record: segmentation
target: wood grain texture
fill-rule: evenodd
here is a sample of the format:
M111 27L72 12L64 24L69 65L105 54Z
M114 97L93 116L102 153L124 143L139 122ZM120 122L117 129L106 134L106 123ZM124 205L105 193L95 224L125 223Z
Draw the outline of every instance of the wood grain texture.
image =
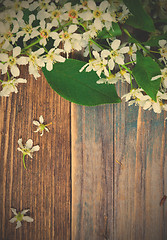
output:
M86 107L82 107L72 104L72 205L72 240L92 240L96 239L133 240L167 240L167 205L160 206L160 201L164 195L167 195L167 173L166 158L167 154L166 141L166 128L165 113L156 114L152 111L145 111L135 106L128 107L127 103L123 103L112 106ZM127 86L120 84L117 89L121 96L128 91Z
M115 176L114 213L114 239L121 240L150 240L163 240L167 239L167 223L166 204L160 208L160 201L164 194L166 194L167 177L166 173L166 158L167 154L166 141L165 135L166 131L165 113L156 114L152 111L145 111L135 106L129 107L124 102L122 104L115 106L114 123L114 148L115 158L122 163L122 166L116 166L114 176ZM118 89L121 95L125 92L126 88L122 86Z
M0 98L0 143L1 147L0 158L0 238L2 240L43 240L58 239L56 240L70 239L70 198L71 190L70 167L70 103L60 97L51 89L43 75L37 80L30 77L24 67L21 76L27 78L28 84L19 84L19 93L13 94L8 98ZM17 150L18 145L17 140L22 137L24 144L30 138L34 140L34 145L40 144L40 151L33 154L32 161L27 155L25 159L27 170L23 169L22 153ZM23 222L21 229L15 230L15 225L8 222L13 215L10 209L12 207L18 210L30 208L29 215L34 218L34 223L29 223ZM42 137L37 133L32 132L37 129L31 122L38 119L42 114L46 123L52 122L53 124L49 126L50 132L45 132Z
M113 164L113 106L109 105L93 107L83 107L72 104L71 109L71 124L72 134L71 138L72 144L72 240L85 240L113 239Z
M36 81L25 72L22 71L22 76L28 77L28 84L19 84L19 93L0 99L0 211L0 239L5 240L39 240L54 240L114 240L167 240L167 202L160 206L160 201L164 195L167 195L167 146L165 113L156 114L151 111L145 111L135 106L128 107L127 103L112 105L105 105L94 107L84 107L69 103L56 94L50 87L43 76ZM24 144L28 138L32 138L35 145L40 144L40 151L33 154L32 160L26 156L27 171L23 168L22 155L17 149L18 145L17 140L22 137ZM13 215L9 207L13 207L19 210L30 208L30 216L34 218L34 223L23 222L23 226L15 231L15 225L8 222ZM37 120L42 113L46 123L53 122L49 127L50 132L40 137L38 133L32 132L36 129L32 121ZM121 83L118 87L120 95L124 94L128 89ZM71 179L72 181L72 193L71 190Z

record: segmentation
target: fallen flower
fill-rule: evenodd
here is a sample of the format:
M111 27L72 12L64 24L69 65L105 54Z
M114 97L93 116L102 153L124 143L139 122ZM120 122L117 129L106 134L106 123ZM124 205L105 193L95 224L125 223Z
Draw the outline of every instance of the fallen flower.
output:
M26 155L29 155L32 159L32 153L36 151L39 151L40 148L39 145L37 145L33 147L31 146L33 146L33 142L32 139L28 139L24 147L22 143L22 139L21 137L18 141L18 143L20 147L18 148L17 149L17 150L22 152L23 154L23 164L25 169L26 169L25 162L24 158L25 158Z
M27 209L17 213L16 210L17 209L12 208L11 209L15 216L11 219L10 220L9 222L11 223L15 223L13 222L17 221L16 229L20 228L22 226L21 221L32 222L34 221L34 219L28 216L23 216L30 210L28 209Z
M34 120L33 123L33 124L37 126L37 130L33 132L39 132L37 131L41 132L41 135L39 136L42 136L44 132L45 129L48 133L49 131L49 130L46 126L53 124L51 123L45 125L44 123L43 125L44 121L42 114L39 118L39 122Z
M26 83L27 81L26 79L20 78L17 79L13 77L11 79L7 81L3 81L2 84L2 91L0 91L0 96L4 96L9 97L10 93L13 92L17 93L18 92L17 85L20 83Z

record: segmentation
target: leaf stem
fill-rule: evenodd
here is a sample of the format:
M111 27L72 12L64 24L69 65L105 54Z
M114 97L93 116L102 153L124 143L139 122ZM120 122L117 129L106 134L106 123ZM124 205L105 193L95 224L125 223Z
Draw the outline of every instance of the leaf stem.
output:
M137 61L132 61L127 63L123 64L125 65L128 65L132 63L135 63Z
M133 89L132 76L132 74L130 74L130 77L131 89Z
M27 154L23 154L23 164L25 169L27 169L25 163L25 155Z
M83 27L85 31L89 31L88 30L81 22L78 22L78 26L79 25Z
M10 76L8 71L7 70L8 82L10 80Z
M103 50L104 48L92 39L89 40L101 49Z
M89 56L91 60L92 58L91 49L90 44L90 40L89 43Z
M120 65L124 68L132 75L132 71L127 67L124 65Z
M127 29L123 28L122 28L125 33L136 42L134 43L141 48L143 50L152 58L158 63L160 67L164 68L164 66L154 55L150 53L150 51L141 44L138 40L133 37L132 36L128 31Z

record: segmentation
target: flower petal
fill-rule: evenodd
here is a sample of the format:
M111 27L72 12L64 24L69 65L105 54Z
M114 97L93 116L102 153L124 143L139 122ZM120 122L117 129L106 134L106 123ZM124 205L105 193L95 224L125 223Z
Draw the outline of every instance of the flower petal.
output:
M114 61L112 60L114 59L110 59L108 63L109 68L110 68L112 71L115 65Z
M27 83L27 80L22 78L19 78L15 80L15 83Z
M14 57L18 56L21 52L21 48L18 46L14 48L13 51L13 57Z
M152 76L151 81L154 81L162 77L164 75L158 75L153 77Z
M33 123L34 125L39 126L41 124L39 122L34 120Z
M13 215L17 215L16 209L12 208L11 207L11 211L15 214Z
M52 32L50 33L50 37L52 37L54 39L58 39L59 38L59 34L56 32Z
M25 146L27 149L31 149L33 145L33 143L32 139L28 139Z
M20 228L22 225L20 221L18 221L16 227L16 229Z
M124 60L123 57L119 56L118 55L115 59L115 62L122 65L124 64Z
M108 57L110 55L110 51L105 49L105 51L104 49L101 53L101 57L104 58Z
M95 10L97 7L94 1L88 1L88 8L92 9L90 10Z
M99 18L96 18L94 22L94 25L97 30L102 30L103 25Z
M120 53L122 53L123 54L128 52L129 51L129 47L124 47L120 49L119 52Z
M34 146L31 150L31 152L39 151L40 148L39 145Z
M17 148L17 150L22 152L24 151L20 148Z
M164 47L167 42L166 40L159 40L159 45L162 47Z
M68 32L69 34L75 32L77 30L77 26L75 25L70 25L69 29L68 27Z
M16 217L14 217L8 221L11 223L15 223L13 222L17 221Z
M22 215L23 213L23 215L29 211L29 209L26 209L21 212Z
M121 41L117 39L116 39L112 42L111 46L114 51L118 49L120 45Z
M49 130L46 126L45 129L48 133L49 131Z
M52 60L48 60L46 64L46 68L49 72L50 71L53 69L53 61Z
M16 65L12 65L14 66L11 66L11 72L14 77L16 77L20 75L20 71L18 67Z
M28 62L28 57L19 57L21 58L17 59L17 64L22 65L26 65Z
M42 125L44 121L42 114L39 118L39 121Z
M27 222L33 222L34 220L34 219L28 216L23 216L23 220Z
M18 141L19 146L22 148L23 148L22 139L21 137Z
M4 53L0 53L0 61L5 62L9 61L8 60L8 55Z
M100 10L102 11L106 10L107 6L108 8L109 2L107 1L102 1L99 7Z

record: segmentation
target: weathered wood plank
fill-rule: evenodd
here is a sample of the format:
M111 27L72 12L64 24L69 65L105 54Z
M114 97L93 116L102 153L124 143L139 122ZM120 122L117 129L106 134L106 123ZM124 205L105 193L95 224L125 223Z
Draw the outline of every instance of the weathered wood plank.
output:
M72 104L71 111L71 124L72 134L71 138L72 144L72 240L89 240L108 239L113 239L113 106L109 105L94 107L83 107Z
M70 196L71 192L70 167L70 103L66 101L59 96L51 89L43 75L39 80L35 80L25 72L21 75L28 79L28 83L19 86L19 93L11 95L9 98L0 98L0 134L0 142L1 146L0 161L0 218L0 240L21 239L28 240L32 239L36 240L65 239L70 239ZM23 169L22 156L21 152L17 151L18 144L17 141L21 136L25 143L28 138L32 138L35 145L40 144L40 151L33 154L32 160L26 156L25 160L26 162L27 170ZM15 231L15 224L9 223L9 219L13 216L10 207L16 208L19 210L30 208L30 216L34 218L34 223L29 223L23 222L23 226L19 229ZM42 114L46 123L53 122L53 124L49 126L50 132L46 132L42 137L37 133L32 132L37 128L31 122L38 119Z
M156 114L151 111L146 111L134 106L129 107L123 103L115 107L114 133L114 147L115 159L121 162L122 166L115 163L115 175L114 214L114 239L121 240L146 240L150 239L155 240L163 240L167 239L167 234L166 230L167 226L167 221L166 206L160 207L159 203L164 194L166 194L167 176L166 164L165 160L167 153L165 134L166 130L164 118L165 118L164 114ZM126 89L122 85L119 90L123 94Z

